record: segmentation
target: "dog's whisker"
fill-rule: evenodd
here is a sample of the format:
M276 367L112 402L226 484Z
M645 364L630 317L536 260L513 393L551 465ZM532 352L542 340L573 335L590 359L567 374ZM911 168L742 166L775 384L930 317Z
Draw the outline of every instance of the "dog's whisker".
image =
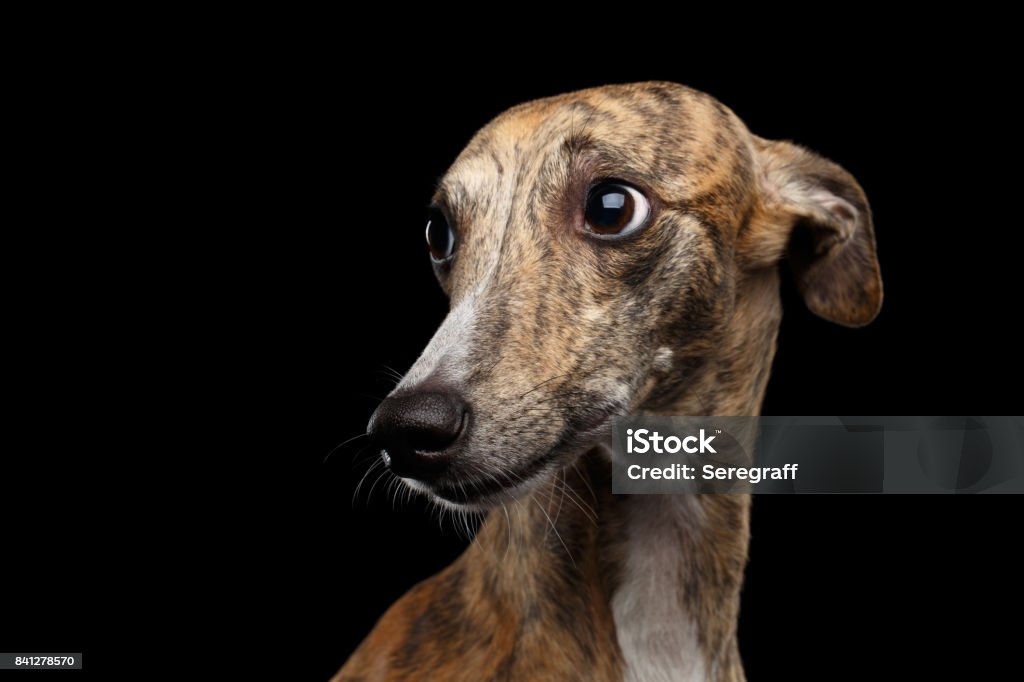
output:
M536 385L532 388L518 397L521 399L533 392L553 381L570 375L571 371L563 374L555 376L543 381Z
M329 458L345 446L355 441L360 438L367 437L367 433L361 433L352 437L333 447L325 456L322 463L326 464Z
M512 527L507 505L503 503L501 505L506 520L507 532L507 543L505 552L503 556L503 562L507 559L509 551L511 550L512 540Z
M551 519L551 518L540 503L535 498L531 497L530 499L534 502L546 519L550 527L554 532L556 537L561 544L574 567L576 567L575 559ZM548 536L545 532L545 538Z
M357 484L354 490L352 498L352 506L354 507L358 498L361 489L367 477L379 466L383 465L383 461L379 459L379 458L370 465Z
M372 497L373 492L375 488L381 479L391 475L391 473L386 467L377 477L374 481L369 490L367 494L367 504L369 504Z
M570 502L576 505L588 520L595 525L597 525L597 516L596 511L591 508L587 503L580 498L575 490L563 480L563 494L567 496Z

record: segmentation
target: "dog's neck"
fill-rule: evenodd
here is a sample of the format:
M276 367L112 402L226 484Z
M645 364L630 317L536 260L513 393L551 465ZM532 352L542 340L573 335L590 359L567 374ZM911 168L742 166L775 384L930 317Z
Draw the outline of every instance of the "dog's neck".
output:
M619 508L622 550L618 583L612 594L612 607L627 680L731 679L743 676L736 639L739 594L748 547L749 496L740 495L662 496L623 496ZM699 357L682 393L674 401L647 412L665 415L759 415L775 346L781 312L776 271L772 268L740 282L736 306L712 354Z
M605 657L612 652L626 679L742 679L736 638L739 597L748 545L749 496L743 495L663 496L612 496L608 452L597 447L533 494L505 508L492 511L463 560L477 575L470 588L480 600L498 600L504 613L523 614L519 629L522 646L553 647L585 656L589 647L602 647ZM714 354L684 365L692 369L676 399L645 412L657 414L758 415L762 401L781 319L777 274L771 269L738 284L737 305Z

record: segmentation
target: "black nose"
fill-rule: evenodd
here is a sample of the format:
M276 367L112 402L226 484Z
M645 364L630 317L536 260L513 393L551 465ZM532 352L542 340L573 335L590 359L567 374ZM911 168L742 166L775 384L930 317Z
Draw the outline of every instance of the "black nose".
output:
M385 399L371 417L368 427L368 433L377 445L388 453L385 459L393 471L399 475L424 480L438 476L448 466L455 443L463 433L467 416L467 406L455 393L426 392Z

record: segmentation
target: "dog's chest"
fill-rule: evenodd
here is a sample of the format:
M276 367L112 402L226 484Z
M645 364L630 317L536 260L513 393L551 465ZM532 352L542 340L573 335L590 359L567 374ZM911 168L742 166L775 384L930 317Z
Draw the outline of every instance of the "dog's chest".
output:
M707 679L707 671L703 654L698 644L696 624L684 605L685 549L682 532L699 532L702 515L694 498L652 496L641 499L637 497L626 518L621 582L611 601L618 641L625 663L624 678L627 682L653 682Z

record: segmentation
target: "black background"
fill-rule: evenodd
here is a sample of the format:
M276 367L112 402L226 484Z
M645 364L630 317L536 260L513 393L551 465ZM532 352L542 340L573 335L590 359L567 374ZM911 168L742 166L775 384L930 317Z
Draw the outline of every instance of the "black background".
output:
M844 165L862 183L873 206L886 298L880 318L863 330L843 329L811 316L785 280L783 325L764 414L1020 414L1020 345L1009 325L1019 317L1018 194L998 168L1016 123L995 58L908 49L904 56L838 59L827 39L781 53L765 49L718 59L727 46L569 60L545 53L498 63L499 46L434 53L425 39L423 59L403 57L395 67L377 59L389 46L364 49L272 33L198 64L177 64L175 53L142 79L149 87L134 97L138 74L107 71L107 88L96 89L96 71L62 63L59 70L79 112L131 91L131 108L116 108L115 126L129 131L124 176L141 175L143 155L174 163L157 195L149 178L134 180L141 203L128 217L153 241L101 239L101 245L132 250L125 278L91 270L116 319L126 330L101 343L135 373L119 398L140 403L145 389L174 393L173 409L139 422L126 463L102 467L105 444L124 428L120 412L48 441L52 420L29 423L40 446L25 450L3 482L5 519L26 538L59 529L68 544L5 554L5 577L15 588L0 607L6 650L86 649L97 668L116 668L119 637L149 638L153 621L174 632L152 642L235 642L233 651L288 670L287 679L323 680L338 668L391 602L456 557L466 543L415 502L396 508L380 489L353 502L353 490L371 456L355 439L390 385L384 366L406 371L445 315L446 303L433 278L422 237L426 206L436 181L476 129L505 108L524 100L604 83L655 79L682 82L719 97L761 137L793 139ZM1002 613L1014 624L1021 604L1019 547L1021 502L1017 497L792 497L757 498L740 625L741 648L749 678L869 675L911 673L1006 671L1020 627L992 623ZM36 382L21 404L29 413L75 383L74 399L59 398L68 413L103 400L77 377L81 367L104 368L98 356L79 351L47 382ZM59 312L97 335L96 300L62 286ZM114 502L81 482L107 476L126 497ZM151 518L140 511L172 477L176 485ZM156 459L153 445L183 433L173 452ZM44 348L52 359L67 347L55 333ZM44 474L51 476L45 489L22 482ZM40 599L38 589L55 584L67 589ZM65 132L69 139L87 139L87 126ZM199 513L196 489L213 502ZM160 311L154 323L140 322L148 309ZM157 282L141 294L142 272Z

